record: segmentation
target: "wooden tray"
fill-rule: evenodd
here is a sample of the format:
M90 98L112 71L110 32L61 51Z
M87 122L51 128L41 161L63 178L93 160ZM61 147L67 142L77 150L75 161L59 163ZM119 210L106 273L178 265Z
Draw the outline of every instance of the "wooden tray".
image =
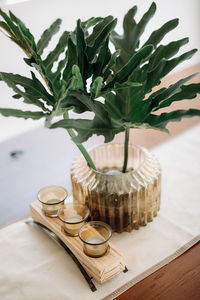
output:
M73 237L67 236L62 228L61 229L62 222L57 218L46 217L43 213L41 204L38 200L30 204L30 209L32 218L37 222L42 224L48 228L56 234L68 247L74 254L85 269L95 280L101 284L105 282L118 274L126 269L124 256L109 242L109 249L105 255L101 257L97 258L88 257L88 256L84 254L81 240L77 237Z

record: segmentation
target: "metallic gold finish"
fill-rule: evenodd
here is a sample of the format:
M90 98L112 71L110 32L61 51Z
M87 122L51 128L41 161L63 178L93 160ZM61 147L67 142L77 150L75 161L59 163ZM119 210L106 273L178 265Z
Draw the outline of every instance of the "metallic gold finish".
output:
M81 156L73 162L71 170L71 177L74 201L78 203L86 204L90 210L92 220L100 220L110 225L112 229L118 232L127 231L134 229L139 229L140 225L144 226L156 216L160 206L161 169L158 160L146 149L137 145L129 145L129 156L127 173L120 173L123 163L123 153L124 151L123 144L109 144L98 147L91 151L91 156L99 171L92 171Z

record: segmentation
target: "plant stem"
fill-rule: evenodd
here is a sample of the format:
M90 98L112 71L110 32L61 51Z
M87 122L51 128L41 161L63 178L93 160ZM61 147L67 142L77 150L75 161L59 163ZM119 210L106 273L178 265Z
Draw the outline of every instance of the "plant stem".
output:
M128 150L129 140L129 136L130 128L126 128L125 133L124 148L124 160L122 172L125 173L126 173L128 161Z
M79 149L86 160L88 164L92 169L97 171L96 167L91 157L88 152L82 144L76 143L75 143L76 145ZM73 130L74 129L67 129L68 133L72 139L73 138L76 136Z

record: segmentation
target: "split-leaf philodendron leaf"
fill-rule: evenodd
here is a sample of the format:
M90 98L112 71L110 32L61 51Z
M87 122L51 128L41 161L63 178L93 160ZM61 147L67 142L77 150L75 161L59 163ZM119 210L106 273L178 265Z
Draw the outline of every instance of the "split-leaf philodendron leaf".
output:
M138 22L134 19L138 8L135 6L128 11L124 18L122 36L115 31L117 19L112 16L102 17L93 17L85 21L78 20L76 27L73 31L65 31L61 34L58 42L54 49L44 58L43 51L48 46L51 38L60 31L61 20L57 18L42 34L40 39L36 42L34 36L22 21L11 12L7 14L0 9L0 29L27 54L23 61L32 69L30 78L15 74L0 72L0 80L4 82L14 90L13 101L18 101L22 98L25 103L34 105L41 110L36 112L1 108L0 113L4 116L11 116L36 119L44 117L49 128L62 128L75 130L77 135L73 137L74 142L78 144L84 142L94 134L105 136L105 142L110 142L118 132L122 132L130 128L153 128L168 132L166 127L169 122L178 121L185 117L200 116L200 111L196 109L176 110L169 113L153 114L163 108L169 106L176 101L195 98L200 91L200 83L184 84L197 74L182 79L171 85L152 92L153 88L160 84L162 78L179 64L193 56L196 48L179 55L179 51L189 40L185 38L162 45L162 40L170 31L175 29L178 24L178 19L170 20L152 32L144 43L140 46L140 39L145 30L156 11L156 5L154 1ZM92 119L79 118L73 119L66 114L70 109L77 113L93 112ZM54 122L54 117L61 117L60 121ZM40 73L41 80L35 75L36 71ZM115 45L116 51L112 51L111 43Z

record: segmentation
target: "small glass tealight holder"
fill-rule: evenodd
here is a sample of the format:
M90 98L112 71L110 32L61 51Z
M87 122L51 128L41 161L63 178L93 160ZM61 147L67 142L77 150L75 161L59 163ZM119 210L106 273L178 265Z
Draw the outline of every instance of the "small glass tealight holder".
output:
M71 236L78 236L78 232L80 228L85 222L89 216L90 212L87 206L80 204L72 203L68 203L64 205L59 209L58 214L59 219L62 221L62 227L66 233L67 234Z
M38 199L42 204L42 210L45 215L49 217L57 217L59 208L63 205L68 193L67 192L64 188L60 186L52 185L53 186L48 186L41 189L38 194Z
M91 221L82 226L79 231L79 237L83 243L83 250L86 255L93 257L98 257L102 256L107 252L109 245L108 241L111 237L112 233L112 230L110 226L103 222L99 221Z

